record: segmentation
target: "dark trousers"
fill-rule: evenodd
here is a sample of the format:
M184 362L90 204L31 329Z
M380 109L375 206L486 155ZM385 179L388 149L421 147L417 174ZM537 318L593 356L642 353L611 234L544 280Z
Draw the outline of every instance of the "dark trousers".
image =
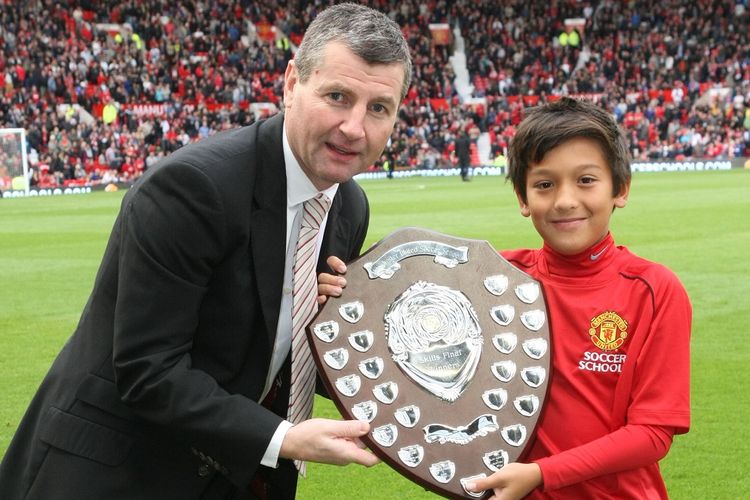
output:
M469 176L469 166L467 165L460 165L460 173L461 177L463 180L467 180Z
M261 466L250 484L250 499L265 500L294 500L296 493L296 489L298 474L293 462L289 460L280 459L278 469L273 469ZM246 497L238 497L236 500L244 499Z

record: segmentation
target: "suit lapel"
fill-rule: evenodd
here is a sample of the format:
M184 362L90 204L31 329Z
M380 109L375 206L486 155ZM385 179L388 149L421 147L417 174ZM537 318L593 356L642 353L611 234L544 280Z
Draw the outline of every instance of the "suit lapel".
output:
M258 292L269 339L274 339L276 334L283 282L286 248L285 244L286 218L286 177L283 157L282 136L283 114L279 114L260 125L257 132L254 165L256 172L256 181L253 196L253 212L251 218L251 242L255 276L257 280Z

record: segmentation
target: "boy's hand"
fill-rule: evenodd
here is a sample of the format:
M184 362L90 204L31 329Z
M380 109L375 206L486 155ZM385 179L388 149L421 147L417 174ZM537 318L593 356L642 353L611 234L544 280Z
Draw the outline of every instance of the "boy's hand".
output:
M468 484L467 487L470 491L479 492L490 489L494 489L493 494L488 500L515 500L523 498L534 489L542 484L542 476L540 468L537 464L510 463L505 466L499 471L484 479L477 479Z
M347 269L345 264L339 257L331 256L326 260L329 267L337 274L335 275L324 273L319 274L318 279L318 303L321 307L326 301L328 296L337 297L341 295L346 284L345 278L341 275L345 274Z

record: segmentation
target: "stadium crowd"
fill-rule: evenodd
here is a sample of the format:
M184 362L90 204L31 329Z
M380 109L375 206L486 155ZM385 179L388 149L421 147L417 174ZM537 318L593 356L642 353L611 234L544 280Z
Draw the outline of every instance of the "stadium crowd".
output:
M434 168L452 164L454 142L461 129L490 135L491 156L475 160L486 165L503 152L526 108L563 95L583 95L611 111L625 128L635 159L726 158L750 155L750 17L747 0L591 1L565 0L546 2L519 0L373 0L362 2L386 12L401 25L413 51L414 79L384 158L389 166ZM280 110L285 67L310 20L330 1L168 0L126 0L106 2L91 0L31 0L23 2L5 1L0 4L0 127L26 129L34 183L40 187L131 180L160 158L185 144L224 129L244 125ZM435 25L457 25L465 42L466 66L473 88L471 95L460 94L451 60L454 46ZM0 178L13 158L6 148L0 148Z

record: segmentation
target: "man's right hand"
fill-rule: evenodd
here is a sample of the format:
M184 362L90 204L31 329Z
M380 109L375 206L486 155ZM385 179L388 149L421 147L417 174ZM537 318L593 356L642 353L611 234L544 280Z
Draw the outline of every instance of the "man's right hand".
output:
M326 419L314 418L295 425L288 430L281 445L280 456L289 459L315 462L336 465L344 465L355 463L369 467L379 463L378 457L366 449L365 445L359 438L367 434L371 428L368 423L356 420L341 421Z

